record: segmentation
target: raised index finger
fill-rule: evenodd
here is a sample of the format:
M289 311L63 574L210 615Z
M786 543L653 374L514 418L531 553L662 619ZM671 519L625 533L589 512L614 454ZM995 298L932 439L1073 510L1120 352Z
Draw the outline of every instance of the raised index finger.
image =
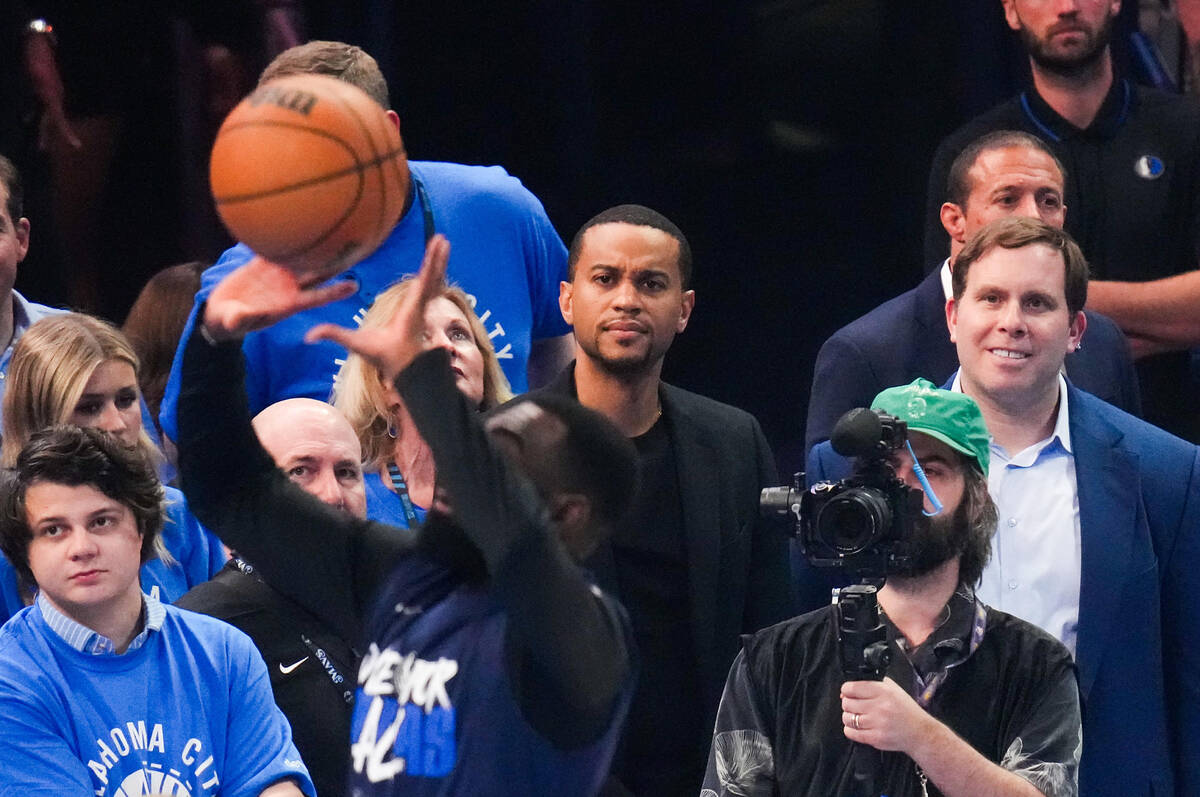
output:
M438 296L443 286L450 246L446 238L439 234L432 237L427 245L421 267L415 279L415 284L405 297L395 314L393 323L402 328L409 339L420 339L423 334L425 309L429 302Z

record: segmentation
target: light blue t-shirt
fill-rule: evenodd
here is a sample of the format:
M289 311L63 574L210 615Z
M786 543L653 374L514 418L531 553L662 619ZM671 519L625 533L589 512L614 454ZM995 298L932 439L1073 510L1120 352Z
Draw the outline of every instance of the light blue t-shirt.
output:
M527 390L526 372L532 340L556 337L569 333L558 306L559 283L566 278L566 249L538 200L502 168L427 162L410 162L412 176L424 186L435 231L448 237L451 247L447 279L470 295L514 392ZM354 280L359 290L345 300L297 314L245 338L246 388L251 415L282 399L302 396L324 401L330 397L334 377L346 357L345 349L329 341L306 345L302 336L317 323L330 322L354 328L378 295L406 275L417 273L423 257L426 237L425 207L418 197L377 251L336 278ZM202 302L220 280L254 256L249 248L240 244L225 252L215 266L204 272L196 303ZM161 407L160 422L165 435L176 439L175 416L183 345L177 351ZM195 306L181 341L188 341L195 316Z
M49 627L36 604L19 612L0 631L0 797L53 797L92 794L114 797L160 793L196 797L252 797L279 780L292 777L308 796L316 792L292 741L290 727L273 700L265 664L247 636L223 621L167 606L162 626L139 649L121 655L84 653L73 648Z

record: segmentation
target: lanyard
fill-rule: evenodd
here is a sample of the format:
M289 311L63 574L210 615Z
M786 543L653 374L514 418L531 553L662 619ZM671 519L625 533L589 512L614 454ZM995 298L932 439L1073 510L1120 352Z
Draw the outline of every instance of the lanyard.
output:
M394 461L387 464L387 468L394 489L401 501L409 529L416 529L419 522L405 481L398 467Z
M354 696L352 691L344 686L346 680L334 664L330 657L308 637L304 633L300 633L300 638L302 642L316 658L335 687L339 690L344 701L349 704L353 703ZM253 566L235 554L231 560L241 572L266 585L265 580L256 572Z
M335 687L340 688L343 700L348 704L354 704L354 693L345 686L347 680L338 670L329 656L309 638L301 632L300 637L302 642L311 652L325 671Z
M928 679L922 679L920 675L914 672L917 684L921 690L917 696L917 701L922 708L928 709L936 691L949 674L949 666L930 675ZM982 602L977 599L975 603L975 615L973 623L968 653L961 661L964 661L972 655L979 646L983 638L986 628L986 610Z
M393 462L389 462L387 466L393 488L400 497L408 527L414 530L418 525L419 521L412 503L406 483L397 465ZM431 202L422 181L414 175L412 181L421 209L423 221L424 239L427 244L436 233L436 225Z
M427 244L436 233L436 229L432 206L425 188L421 180L413 175L412 183L421 206L423 222L424 235L424 239Z

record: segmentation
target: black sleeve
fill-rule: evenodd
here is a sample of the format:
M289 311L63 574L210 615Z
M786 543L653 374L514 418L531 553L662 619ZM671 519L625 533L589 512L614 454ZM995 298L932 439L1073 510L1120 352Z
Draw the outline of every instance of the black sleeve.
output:
M774 722L770 705L762 700L745 652L741 650L732 664L719 706L701 794L717 797L773 797L779 793L775 772L775 759L773 745Z
M229 546L247 559L270 585L314 614L344 639L354 642L362 636L362 621L378 585L388 575L398 556L413 546L416 535L406 530L360 520L326 505L290 482L260 445L252 429L244 388L244 364L239 341L213 346L194 330L185 347L178 411L180 483L194 514Z
M631 673L626 620L586 579L558 540L546 510L533 485L510 465L492 445L478 416L455 387L446 352L436 348L419 356L396 380L396 386L420 432L434 453L439 486L448 492L456 519L484 557L494 589L508 610L508 661L518 669L509 673L525 716L537 730L559 747L576 747L593 741L604 732Z

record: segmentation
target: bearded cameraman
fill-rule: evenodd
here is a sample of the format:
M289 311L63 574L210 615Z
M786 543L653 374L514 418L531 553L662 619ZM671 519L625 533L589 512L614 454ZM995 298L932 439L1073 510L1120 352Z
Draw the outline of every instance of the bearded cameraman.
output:
M826 607L749 635L731 669L719 709L702 797L867 794L893 797L1018 795L1064 797L1075 796L1081 739L1078 691L1071 655L1058 641L1030 624L981 604L973 590L989 557L997 513L987 491L988 432L974 400L919 379L910 385L884 390L872 405L907 425L908 436L880 456L899 494L921 489L924 501L913 501L913 516L890 525L907 528L896 540L884 540L869 554L886 565L886 582L878 591L878 611L890 658L883 680L844 680L838 606ZM842 485L817 486L799 502L798 525L821 526L820 518L802 517L827 494L858 489ZM864 792L854 749L858 746L879 750L868 790Z

